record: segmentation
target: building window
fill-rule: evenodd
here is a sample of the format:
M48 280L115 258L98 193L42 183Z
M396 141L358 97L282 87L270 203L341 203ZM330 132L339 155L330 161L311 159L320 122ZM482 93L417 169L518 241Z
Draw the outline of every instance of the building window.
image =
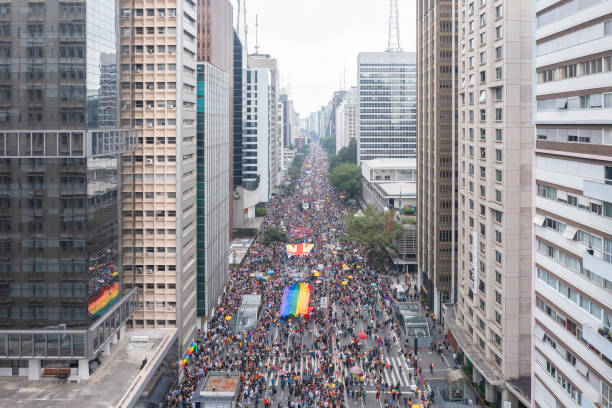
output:
M503 34L503 30L501 25L496 27L496 39L500 39L501 38Z
M496 67L495 71L496 73L496 79L502 79L502 68L500 67Z
M495 120L498 121L502 121L502 108L496 108L495 111Z
M502 135L502 129L495 129L495 133L496 137L495 138L497 142L501 142L503 140Z

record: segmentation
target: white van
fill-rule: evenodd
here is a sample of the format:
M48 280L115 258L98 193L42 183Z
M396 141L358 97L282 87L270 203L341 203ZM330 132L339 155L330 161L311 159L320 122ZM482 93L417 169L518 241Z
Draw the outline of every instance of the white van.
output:
M404 288L404 287L398 285L398 286L395 291L395 295L398 301L402 302L407 300L406 292Z

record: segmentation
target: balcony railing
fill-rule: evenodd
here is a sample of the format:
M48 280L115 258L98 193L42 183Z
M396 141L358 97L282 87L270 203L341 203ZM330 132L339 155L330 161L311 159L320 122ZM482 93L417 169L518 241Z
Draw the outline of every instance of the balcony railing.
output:
M0 330L0 359L25 359L30 358L55 360L60 359L76 359L93 358L139 307L138 298L138 288L134 288L87 329L74 330L50 329L14 330Z

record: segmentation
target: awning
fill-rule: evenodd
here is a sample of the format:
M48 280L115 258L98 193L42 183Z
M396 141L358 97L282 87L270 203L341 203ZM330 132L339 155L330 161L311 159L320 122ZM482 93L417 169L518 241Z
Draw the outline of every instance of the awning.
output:
M571 240L574 240L575 236L576 236L577 230L575 227L568 225L567 225L564 230L563 235L567 238Z
M455 382L466 379L467 378L463 370L461 369L457 369L452 371L451 371L446 375L446 379L449 384L455 383Z
M542 226L545 220L545 216L544 216L540 214L536 214L533 219L533 222L535 225Z

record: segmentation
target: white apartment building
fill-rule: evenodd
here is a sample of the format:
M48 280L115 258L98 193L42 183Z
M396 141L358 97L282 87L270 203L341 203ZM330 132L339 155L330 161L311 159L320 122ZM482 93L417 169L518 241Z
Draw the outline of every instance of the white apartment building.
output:
M277 60L266 54L253 54L248 56L248 67L253 69L264 68L269 70L270 74L268 97L270 104L269 116L270 142L269 154L270 166L270 176L269 195L275 193L282 180L282 152L283 144L282 105L280 102L280 74ZM249 95L249 91L247 87L247 93L246 98L248 101ZM247 121L249 114L249 108L247 105ZM251 118L258 115L254 114ZM251 114L256 113L251 111Z
M358 152L357 156L358 164L365 160L370 160L378 158L410 158L416 156L416 52L388 51L386 52L366 52L358 54L358 99L359 103L358 112Z
M532 405L539 407L612 407L612 343L610 335L612 308L612 0L572 0L567 1L542 1L534 3L536 25L534 42L535 70L534 121L536 125L534 167L535 174L533 228L534 232L533 271L534 276Z
M357 87L352 87L346 94L336 110L336 154L343 148L349 145L351 139L357 138L357 115L359 99L358 98L358 91Z
M532 0L459 0L458 5L458 79L459 83L458 168L458 293L456 305L446 308L445 322L449 336L465 366L473 372L473 379L484 391L485 400L503 406L507 400L512 408L529 406L531 358L529 353L531 330L531 214L532 190L530 184L533 143L532 104Z
M120 0L120 38L121 124L138 130L141 140L137 152L122 156L122 202L121 206L123 278L125 290L139 286L143 307L134 314L133 325L140 328L177 327L180 352L184 351L196 334L196 229L190 227L196 220L196 26L197 13L195 0L171 0L162 4L152 0Z
M267 68L249 68L246 72L247 91L246 96L246 120L243 125L244 130L243 145L243 181L248 182L258 181L259 202L268 202L275 187L274 181L276 164L275 155L277 139L276 128L276 120L272 89L272 71Z

